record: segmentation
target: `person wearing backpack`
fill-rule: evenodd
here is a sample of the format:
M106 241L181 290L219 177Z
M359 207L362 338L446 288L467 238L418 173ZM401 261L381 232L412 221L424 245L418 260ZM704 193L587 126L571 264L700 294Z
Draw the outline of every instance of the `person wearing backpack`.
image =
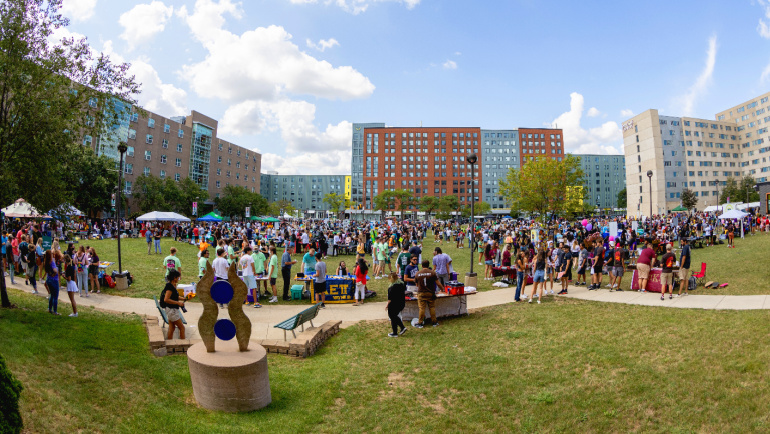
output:
M629 256L628 252L625 248L625 244L620 240L617 244L613 254L614 256L614 266L612 272L614 276L614 280L613 289L618 291L622 291L621 286L621 282L624 275L625 267L625 261Z
M679 263L680 263L679 275L680 283L679 294L678 292L677 297L684 295L688 295L688 290L689 278L688 280L691 258L691 248L689 243L683 243L681 250ZM684 288L684 293L682 292Z
M178 283L181 277L181 273L175 269L171 269L168 274L168 282L162 291L159 304L164 308L167 318L169 326L167 337L169 340L173 338L175 328L179 328L179 339L185 339L185 329L179 311L180 307L184 307L184 299L180 300L179 294L177 288Z

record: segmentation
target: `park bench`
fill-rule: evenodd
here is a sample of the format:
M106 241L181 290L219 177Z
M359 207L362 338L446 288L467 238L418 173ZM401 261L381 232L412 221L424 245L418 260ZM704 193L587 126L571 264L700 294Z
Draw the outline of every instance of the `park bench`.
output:
M317 315L322 303L320 302L302 311L296 315L274 326L276 328L284 329L284 340L287 340L286 330L291 330L293 335L296 339L296 333L293 331L298 327L302 326L302 331L304 331L304 323L309 322L314 327L312 321Z
M159 302L156 296L153 296L156 306L162 318L164 323L161 328L165 328L165 325L169 323L168 320L167 316L164 309L160 306ZM182 323L186 325L187 323L181 311L179 312Z

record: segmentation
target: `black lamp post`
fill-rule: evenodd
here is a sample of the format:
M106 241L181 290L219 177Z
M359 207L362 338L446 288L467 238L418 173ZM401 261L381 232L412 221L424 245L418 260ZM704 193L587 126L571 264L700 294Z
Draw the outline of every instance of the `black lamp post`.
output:
M469 232L470 240L470 272L465 275L468 277L475 277L476 274L473 272L474 258L474 250L473 248L474 244L475 226L474 217L475 213L474 206L474 191L475 187L474 176L474 165L477 161L477 157L475 153L468 155L466 161L470 164L471 174L471 187L470 191L471 195L470 197L471 201L471 211Z
M717 179L715 179L715 185L717 189L717 212L719 212L719 207L720 203L719 196L719 180Z
M116 216L118 235L117 245L118 257L118 272L121 276L123 272L122 268L121 253L121 223L120 219L121 205L121 196L123 188L122 173L123 175L123 159L128 147L125 143L121 142L118 146L118 150L120 154L119 167L119 178L117 195L116 200Z
M647 171L647 176L649 180L649 187L650 191L649 192L650 204L649 209L650 207L650 219L651 219L653 215L652 213L653 209L652 204L652 198L651 179L653 175L652 169Z

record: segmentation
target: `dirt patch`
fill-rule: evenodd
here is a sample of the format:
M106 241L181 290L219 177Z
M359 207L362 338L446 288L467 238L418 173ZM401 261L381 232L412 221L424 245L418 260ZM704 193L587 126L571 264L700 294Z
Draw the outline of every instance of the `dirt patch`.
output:
M426 408L430 408L439 414L445 414L446 410L441 401L440 400L433 402L430 401L422 395L417 396L421 407Z
M390 373L388 377L388 386L392 388L399 389L405 389L413 386L414 382L406 378L403 373Z

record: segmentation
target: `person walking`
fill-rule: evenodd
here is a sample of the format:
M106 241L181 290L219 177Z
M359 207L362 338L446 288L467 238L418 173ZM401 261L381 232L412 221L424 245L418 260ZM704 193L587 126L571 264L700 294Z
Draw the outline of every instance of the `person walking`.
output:
M521 301L521 296L524 283L526 268L526 256L523 250L517 254L515 265L517 270L517 283L515 295L515 301L517 302Z
M249 304L249 297L253 299L254 307L258 307L258 289L255 276L256 274L254 265L254 261L251 255L252 248L248 245L243 249L243 253L238 263L238 267L241 271L243 280L247 288L247 297L244 301L245 304Z
M161 254L162 252L160 243L162 234L160 228L156 228L153 237L154 238L155 252L157 254Z
M534 265L533 288L528 302L531 303L534 298L536 293L538 297L537 302L540 305L545 286L546 254L542 247L540 247L535 258L533 258ZM537 291L539 287L540 292Z
M90 250L89 264L88 268L89 278L91 285L91 292L94 292L98 294L101 293L100 289L100 285L98 277L99 271L99 258L94 249L93 246Z
M438 277L441 281L444 286L449 282L449 270L451 266L452 262L451 257L447 254L443 253L441 247L437 247L434 249L433 264L436 273Z
M652 241L648 239L646 243L646 246L639 255L636 266L638 274L639 284L639 291L645 293L651 268L655 264L656 258L655 252L652 248Z
M167 278L171 270L177 270L181 274L181 261L176 256L177 251L175 247L170 247L170 253L163 261L163 266L166 270L165 277Z
M691 249L689 243L685 243L681 246L680 261L679 259L680 267L679 272L680 285L679 292L677 297L684 295L688 295L688 283L691 258L691 254L690 253Z
M208 259L209 257L209 250L205 250L201 252L200 257L198 261L198 266L199 272L198 274L199 280L202 278L207 270Z
M145 230L145 236L148 249L148 255L151 255L152 249L152 242L153 234L152 230L148 228L148 229Z
M424 325L426 309L428 309L434 327L440 326L436 314L435 308L436 298L436 287L440 288L443 292L444 287L435 272L429 268L430 262L425 259L422 263L422 269L416 274L415 279L418 289L418 296L419 318L416 328L423 328Z
M291 271L292 265L296 264L297 260L292 260L290 252L290 248L291 244L289 240L284 243L285 248L281 258L281 271L283 282L283 288L282 301L288 301L291 299L289 295L290 286L291 282Z
M391 321L392 333L387 334L390 337L397 337L404 334L406 332L407 328L400 317L401 312L405 306L405 299L406 287L404 282L399 278L398 273L390 273L389 278L391 284L388 290L388 301L386 307L390 321Z
M166 284L161 299L168 321L169 326L167 335L167 339L170 340L174 338L174 333L175 329L179 328L179 339L185 339L185 328L179 312L180 307L184 307L184 299L180 299L177 287L181 274L176 270L170 270Z
M276 287L276 283L279 273L279 264L275 246L271 245L269 249L270 255L269 263L268 268L268 273L270 284L272 290L271 297L269 301L271 303L275 303L278 301Z
M669 298L673 299L673 267L675 266L676 256L672 251L672 244L666 244L666 253L661 258L662 269L661 276L661 300L665 300L665 294L667 288L669 291Z
M49 313L56 315L60 315L58 312L58 299L60 286L59 277L59 271L52 251L49 250L44 253L43 265L43 269L46 275L45 285L49 293L49 304L48 309Z
M78 317L78 313L75 298L75 293L79 292L76 282L76 268L73 260L70 256L66 255L64 257L65 270L66 288L69 299L70 300L73 312L68 316L73 317Z

